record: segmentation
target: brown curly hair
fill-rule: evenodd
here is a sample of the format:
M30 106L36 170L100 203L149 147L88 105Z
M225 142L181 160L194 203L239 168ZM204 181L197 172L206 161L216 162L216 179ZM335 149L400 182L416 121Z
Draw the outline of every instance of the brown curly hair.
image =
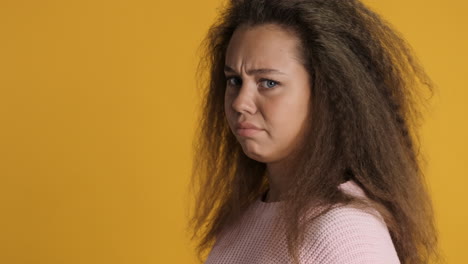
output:
M423 172L425 159L420 151L418 129L422 119L422 107L426 107L429 97L424 96L426 91L432 96L435 87L417 60L409 45L390 24L358 0L240 0L226 3L202 43L197 75L201 91L201 110L193 146L194 152L191 183L188 190L195 195L193 209L187 227L192 240L197 240L198 259L212 246L222 229L237 221L250 204L268 189L265 164L247 157L231 131L224 114L224 102L226 79L223 72L227 47L234 30L241 25L253 26L273 23L294 32L300 40L303 63L312 80L311 90L310 129L306 141L298 151L299 155L289 175L293 183L280 213L286 221L288 250L298 264L296 252L302 241L306 222L300 221L311 206L325 208L321 213L309 219L310 222L336 205L372 206L384 217L401 263L428 263L430 259L437 262L442 261L438 246L438 236L432 203ZM365 192L371 203L350 196L338 190L336 186L352 178Z

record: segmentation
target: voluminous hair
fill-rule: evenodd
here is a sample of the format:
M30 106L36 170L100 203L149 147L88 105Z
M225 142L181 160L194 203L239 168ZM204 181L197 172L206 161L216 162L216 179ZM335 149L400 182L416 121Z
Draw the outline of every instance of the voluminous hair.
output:
M292 183L280 211L286 230L288 250L298 264L297 251L308 223L337 205L350 205L362 208L374 208L379 212L387 225L401 263L426 263L443 259L438 251L438 238L433 208L424 174L425 157L420 150L418 128L421 124L423 109L434 92L434 85L414 55L410 46L388 22L357 0L240 0L226 3L200 46L201 52L197 73L201 94L199 115L193 148L194 153L190 190L196 197L187 227L192 233L192 240L196 240L199 259L213 245L221 231L238 220L253 201L267 190L266 164L247 157L229 127L224 112L224 97L226 85L224 70L226 51L233 32L240 26L253 27L266 24L273 24L292 32L301 40L299 49L303 64L311 78L311 106L308 123L308 132L287 175ZM369 199L365 200L344 193L336 187L351 178L362 188ZM307 211L311 208L325 208L306 220Z

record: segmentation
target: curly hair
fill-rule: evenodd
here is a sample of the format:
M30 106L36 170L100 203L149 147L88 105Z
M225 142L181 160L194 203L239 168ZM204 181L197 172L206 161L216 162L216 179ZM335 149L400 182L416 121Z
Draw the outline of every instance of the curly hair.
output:
M308 123L310 130L288 175L293 183L280 212L286 223L288 250L298 264L296 252L301 244L307 223L337 205L350 205L362 208L372 207L382 215L387 225L401 263L425 263L442 260L438 247L438 236L432 203L424 173L425 158L421 152L418 129L423 118L423 109L430 98L425 96L426 90L432 97L435 86L418 61L410 46L389 23L358 0L240 0L227 2L200 45L201 53L197 71L197 78L201 94L200 114L193 147L194 152L190 190L195 196L195 203L187 227L192 240L197 240L198 259L211 247L222 230L236 221L256 198L267 190L266 164L247 158L229 127L223 111L226 80L223 72L227 47L235 29L241 25L252 27L269 23L275 24L296 34L299 39L302 62L311 77L311 106ZM345 194L335 187L352 178L365 192L370 202ZM308 219L304 217L311 206L325 209Z

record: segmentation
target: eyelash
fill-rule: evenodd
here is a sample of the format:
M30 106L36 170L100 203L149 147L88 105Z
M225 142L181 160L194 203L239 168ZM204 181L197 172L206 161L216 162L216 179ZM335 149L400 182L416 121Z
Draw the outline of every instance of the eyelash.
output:
M263 79L265 78L259 80L262 82L267 81L271 81L275 83L275 85L274 86L270 88L266 87L266 89L272 89L280 84L280 82L274 80L268 79ZM226 81L227 85L232 85L229 82L231 79L236 78L238 77L232 76L230 77L226 77Z

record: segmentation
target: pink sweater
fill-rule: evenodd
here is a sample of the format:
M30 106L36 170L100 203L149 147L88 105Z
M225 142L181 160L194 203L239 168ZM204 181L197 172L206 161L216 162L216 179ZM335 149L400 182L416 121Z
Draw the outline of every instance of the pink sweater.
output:
M306 264L400 264L399 260L387 227L382 219L362 210L346 206L344 207L337 207L316 219L311 227L305 235L304 243L299 252L300 262ZM249 207L239 224L235 225L230 229L224 231L211 250L204 264L281 264L292 263L292 259L287 251L286 238L282 231L273 229L273 221L280 202L263 202L261 196ZM350 180L338 186L342 191L349 192L354 195L365 196L364 192L354 181Z

